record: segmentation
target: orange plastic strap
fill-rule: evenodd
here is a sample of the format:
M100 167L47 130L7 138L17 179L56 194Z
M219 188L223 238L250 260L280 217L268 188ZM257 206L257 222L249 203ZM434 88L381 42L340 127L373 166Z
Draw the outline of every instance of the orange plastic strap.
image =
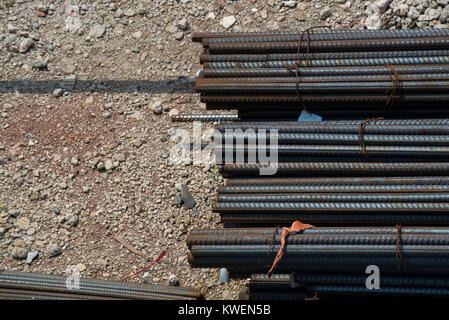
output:
M290 228L284 227L282 228L281 239L281 247L278 252L276 256L270 269L267 274L269 279L282 258L284 251L285 247L286 239L290 233L294 233L302 231L306 229L312 228L315 226L308 224L304 224L299 221L295 221Z

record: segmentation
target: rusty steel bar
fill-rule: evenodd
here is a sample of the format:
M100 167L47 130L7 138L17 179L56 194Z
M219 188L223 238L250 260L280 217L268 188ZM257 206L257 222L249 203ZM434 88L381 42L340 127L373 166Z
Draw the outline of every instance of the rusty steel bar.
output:
M210 103L227 104L231 110L249 103L272 103L275 110L277 105L291 103L298 110L300 101L296 94L284 95L277 94L275 95L257 94L235 95L223 95L201 94L201 102ZM305 104L327 105L334 104L336 109L338 104L359 103L357 104L368 103L377 104L381 109L390 97L384 93L375 95L371 94L367 95L333 95L329 94L323 95L310 95L302 94L301 99ZM438 103L449 103L449 94L420 94L420 95L408 93L406 94L396 94L394 101L395 105L401 104L418 103L425 103L429 104ZM431 108L427 113L432 114Z
M395 225L397 224L423 226L421 225L433 225L438 226L445 225L449 225L449 215L445 214L422 213L416 214L398 213L400 214L387 213L383 214L379 213L357 213L351 212L350 214L344 213L305 213L301 212L293 213L255 213L250 214L246 213L220 213L221 223L232 225L290 225L292 221L298 220L316 225L383 225Z
M310 52L368 51L381 51L404 50L420 50L427 49L431 50L442 49L449 49L449 37L423 37L421 38L397 39L374 39L326 41L310 41ZM209 53L213 54L240 53L296 53L298 49L298 42L262 42L260 43L213 43L209 45Z
M265 35L249 37L248 36L242 37L237 36L231 37L203 38L202 42L203 46L210 46L211 44L228 43L266 43L273 42L277 43L288 42L298 42L302 40L304 46L308 41L312 42L319 41L340 41L361 40L370 39L374 40L387 39L397 39L406 40L410 38L437 37L449 37L449 32L443 29L439 30L431 29L426 30L414 30L410 32L404 32L400 30L381 33L371 32L325 32L315 33L309 32L309 36L300 33L289 35Z
M236 144L241 147L251 141L256 141L264 138L269 143L272 139L276 139L278 144L297 145L320 144L329 145L360 145L360 139L358 134L338 134L316 133L279 133L267 131L266 133L261 133L250 130L246 132L237 132L228 133L224 132L220 137L222 142L227 141L225 143L241 141L245 144ZM385 134L375 135L363 134L363 140L366 145L393 146L391 145L408 146L426 146L439 145L444 146L449 145L449 135L389 135Z
M192 41L197 42L207 38L223 38L246 37L273 36L297 35L301 35L304 31L267 31L265 32L204 32L194 33L192 37ZM412 34L418 37L422 35L423 30L355 30L351 29L347 30L332 30L324 28L309 31L310 35L325 34L352 34L357 36L357 34L362 35L377 35L379 38L391 34L397 34L408 35ZM438 33L440 36L445 34ZM432 29L433 32L437 29ZM434 36L436 33L432 33ZM304 39L307 40L306 36Z
M4 294L25 298L30 297L37 299L47 296L48 298L57 297L88 299L95 296L99 299L170 299L198 299L202 297L202 293L198 289L192 288L175 287L127 282L95 279L81 277L79 283L79 289L69 290L66 285L66 277L61 276L32 273L28 273L16 271L0 271L0 298ZM72 297L71 294L77 295Z
M193 121L210 122L235 121L239 120L239 119L238 115L234 114L183 114L181 115L172 115L171 117L171 121L174 122L195 122Z
M264 77L268 79L274 77L296 77L296 71L285 68L269 69L271 68L249 68L245 69L229 68L219 68L215 69L206 69L200 72L199 79L204 79L215 78L224 79L233 78L233 81L237 81L241 78ZM306 77L315 77L317 80L319 77L352 76L369 75L373 76L378 75L391 75L391 69L383 66L351 67L312 67L301 68L299 72L299 80L303 80ZM444 65L429 65L417 66L396 66L395 69L399 74L424 74L445 73L449 68Z
M271 166L276 169L275 175L332 175L336 176L341 175L380 175L386 176L393 175L421 175L425 176L432 175L449 175L449 163L441 162L417 162L413 163L405 162L394 162L390 163L378 162L346 162L294 162L292 163L275 163ZM219 167L219 171L225 175L259 175L262 169L268 166L262 163L250 163L248 164L226 164Z
M317 60L342 59L364 59L383 58L416 57L447 56L449 56L449 50L413 50L411 51L379 51L345 52L335 52L311 53L308 55L305 53L300 53L300 59ZM278 61L297 61L297 53L281 53L279 54L230 54L226 55L222 54L218 55L202 54L200 57L200 63L213 62L255 62Z
M441 203L439 202L449 203L449 193L437 193L431 192L423 194L388 194L386 189L385 192L381 192L368 194L355 192L353 193L333 193L317 194L313 193L287 194L244 194L219 194L217 198L217 203L229 204L232 203L257 203L263 206L265 202L280 203L286 202L289 203L306 202L324 202L328 203L339 202L351 203L349 202L362 203L369 203L384 202L382 203L406 202L415 203L430 202Z
M302 67L328 68L335 67L363 67L384 66L388 64L401 66L404 67L426 65L430 66L434 65L447 64L449 60L449 56L432 56L428 57L399 57L383 58L361 59L340 59L318 60L301 60L298 64ZM229 72L242 70L243 71L254 69L264 69L268 71L279 69L287 70L293 73L297 61L293 60L289 61L277 61L255 62L210 62L204 63L205 73L209 76L208 72L213 72L215 69L219 71L224 70ZM300 72L304 69L300 68Z

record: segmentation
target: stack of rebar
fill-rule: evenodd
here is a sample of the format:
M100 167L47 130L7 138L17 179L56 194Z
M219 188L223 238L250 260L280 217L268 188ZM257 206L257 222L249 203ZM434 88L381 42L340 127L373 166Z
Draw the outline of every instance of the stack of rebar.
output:
M0 271L0 299L23 300L83 300L128 299L137 300L193 300L200 299L202 295L199 289L127 282L104 280L81 277L77 278L33 273L28 273L16 271Z
M352 297L375 297L379 296L398 297L436 297L447 298L449 295L449 277L445 276L399 275L395 274L381 275L381 284L378 289L374 288L371 289L366 286L367 275L345 273L301 272L303 273L281 274L274 275L269 278L266 274L252 274L246 291L241 294L241 299L250 300L301 300L317 298L323 300L335 297L350 295Z
M298 274L295 282L311 291L321 294L353 294L368 293L366 267L372 265L378 267L381 272L380 278L382 289L372 293L379 295L428 295L449 296L449 228L439 227L415 228L401 227L313 227L298 233L292 233L287 237L283 255L275 268L276 272L287 274ZM210 268L225 267L234 275L242 276L254 273L266 273L272 265L276 255L281 248L281 228L261 228L239 229L194 230L189 233L187 243L190 250L189 260L192 267ZM278 287L275 291L279 295L284 290Z
M214 138L216 162L220 173L228 180L219 189L214 211L219 213L226 226L254 226L258 229L191 230L187 240L190 265L203 268L226 268L235 276L252 276L247 299L303 299L315 294L322 296L418 296L449 297L449 228L441 227L449 224L449 111L449 30L384 30L334 31L316 29L303 32L233 33L203 33L194 35L193 40L202 42L204 49L201 61L204 67L196 82L196 89L208 109L238 109L237 121L217 124ZM373 291L366 287L366 268L370 265L378 266L381 273L381 288ZM317 226L283 237L280 226L290 226L294 220ZM278 258L282 257L271 279L264 275Z
M222 221L229 224L288 224L295 220L318 224L431 224L436 225L449 223L449 157L449 120L377 120L368 122L361 128L361 121L345 121L303 122L242 122L218 124L220 157L216 157L223 175L229 178L218 190L218 197L214 209L221 214ZM258 157L259 144L254 143L262 138L267 144L267 150L278 154L276 163L272 164L276 170L274 175L260 176L260 169L265 166ZM270 131L275 130L275 134L271 135ZM251 163L251 154L255 157ZM273 136L277 141L272 143Z
M316 29L307 32L231 33L203 33L194 35L193 40L202 42L205 51L200 60L205 68L197 79L196 90L201 93L201 101L206 103L207 109L238 109L240 119L297 119L300 111L305 107L327 119L344 118L365 118L382 115L403 116L447 116L449 112L445 105L449 100L449 31L443 29L435 30L353 30L331 31L324 29Z

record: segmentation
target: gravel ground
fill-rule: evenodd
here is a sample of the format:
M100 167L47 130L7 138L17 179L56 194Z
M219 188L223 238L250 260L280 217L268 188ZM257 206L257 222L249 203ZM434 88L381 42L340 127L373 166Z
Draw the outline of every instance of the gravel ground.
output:
M211 211L217 187L223 182L215 167L207 165L171 165L169 159L172 131L177 128L191 129L191 124L170 122L170 113L205 113L198 95L193 93L194 79L201 68L199 61L201 46L190 41L191 33L201 31L302 30L307 27L324 24L334 28L448 28L449 0L367 1L352 0L294 1L265 0L241 1L153 0L139 1L44 1L6 0L0 3L0 269L17 270L64 275L69 266L77 266L83 276L118 280L144 267L149 262L131 252L113 238L118 235L154 260L165 249L167 255L149 270L130 280L167 284L171 275L175 275L181 286L201 287L207 299L236 299L245 286L245 280L233 280L227 284L219 284L219 270L192 270L187 261L186 233L193 228L221 227L218 216ZM192 210L180 205L181 184L185 184L197 203ZM212 125L203 123L204 130Z

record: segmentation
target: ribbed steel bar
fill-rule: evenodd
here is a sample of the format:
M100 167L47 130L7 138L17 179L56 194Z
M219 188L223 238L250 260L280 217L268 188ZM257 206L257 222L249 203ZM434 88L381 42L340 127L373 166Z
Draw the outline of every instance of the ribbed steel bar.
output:
M239 129L243 131L250 130L259 130L264 129L268 130L275 129L279 133L318 133L341 134L358 134L360 125L364 121L356 120L342 120L338 121L310 122L287 121L281 122L265 121L267 122L245 122L217 124L214 128L225 133L227 129L231 130L235 130ZM363 131L364 135L376 134L389 135L445 135L449 134L449 120L445 119L409 119L405 120L373 120L367 123L363 127Z
M420 296L443 297L449 297L449 288L423 288L419 287L415 288L401 287L381 287L377 290L370 290L365 287L343 286L335 286L317 285L310 289L318 294L329 295L357 295L380 296Z
M88 296L96 296L127 299L196 299L202 297L198 289L190 288L174 287L136 283L84 278L80 277L80 288L74 292L68 289L66 285L66 277L14 271L2 271L0 274L0 288L7 290L11 290L16 289L20 290L54 292L62 294L71 293Z
M348 104L346 110L338 110L335 105L329 104L334 110L316 108L316 105L307 107L309 111L319 115L323 121L340 120L358 120L363 121L370 118L387 117L390 119L421 118L449 117L449 110L444 107L445 103L434 103L432 109L426 108L413 108L413 105L408 105L406 109L404 104L399 108L394 108L386 111L370 109L368 104L366 110L355 109ZM263 108L259 111L241 110L238 111L239 117L242 121L253 121L251 122L272 120L273 121L287 121L298 120L301 113L299 110L295 111L293 105L289 110L282 109L275 111L277 107L272 107L271 111L267 110ZM223 105L219 106L210 104L206 107L211 110L214 109L219 109L230 110L240 107L236 105Z
M195 42L201 41L202 39L211 38L224 38L247 37L276 36L296 35L300 35L305 31L268 31L264 32L202 32L193 34L192 39ZM361 35L376 35L380 38L383 37L387 37L391 34L401 34L404 36L412 35L419 37L423 34L424 30L416 30L412 29L406 30L356 30L352 29L346 30L333 30L323 28L319 29L311 30L309 32L310 35L325 34L353 34L354 36ZM438 34L442 34L440 33L432 33L432 36ZM432 31L436 31L436 29L432 29Z
M235 121L239 120L239 119L238 115L234 114L183 114L181 115L172 115L171 117L171 121L174 122L192 122L196 121L207 122L212 122L231 121Z
M360 145L359 134L338 134L316 133L271 133L257 133L253 132L243 132L225 133L219 137L228 144L230 140L241 147L252 141L257 141L261 140L269 142L276 138L279 145L282 144L294 145L311 144L340 145ZM430 146L439 145L444 146L449 145L449 135L389 135L385 134L379 135L375 135L363 134L363 140L366 145L375 145L392 146L396 145L405 146L411 145L416 146ZM242 141L244 144L238 142Z
M263 76L261 77L243 77L234 79L212 78L198 78L196 81L196 87L209 86L217 86L221 85L225 86L236 85L246 85L258 84L259 86L277 84L282 85L288 85L292 83L296 85L298 81L295 77L294 71L287 76L283 77L273 77L267 78ZM315 83L352 82L356 81L365 82L391 82L391 74L380 75L366 74L360 75L348 75L314 76L301 76L299 81L302 83ZM437 73L405 74L401 76L401 83L415 82L420 81L440 81L449 79L449 72L444 73ZM449 66L446 70L449 71Z
M374 162L356 163L326 162L321 163L305 162L297 162L295 163L279 163L271 165L277 169L276 175L315 174L338 175L338 174L351 175L389 175L393 174L406 175L420 175L427 176L431 174L440 175L449 175L449 163L410 163L406 162L396 163L378 163ZM267 166L259 162L254 164L226 164L219 169L223 174L240 175L259 175L261 170Z
M449 31L442 29L438 30L424 29L419 31L415 30L411 32L400 32L404 30L396 30L389 32L380 33L370 32L340 32L342 33L332 32L310 33L308 37L307 34L302 35L301 33L290 35L269 35L249 37L237 37L239 36L230 37L206 38L201 41L204 47L212 44L225 43L266 43L273 42L277 43L284 42L297 42L302 40L303 45L307 45L307 41L341 41L358 40L371 39L375 40L384 39L398 39L405 40L409 38L438 37L449 37Z
M294 72L287 69L294 69L297 62L302 67L318 67L322 68L341 67L361 67L384 66L388 64L402 66L402 67L411 66L418 66L423 65L430 66L434 65L447 64L449 60L449 56L431 56L429 57L396 57L386 58L354 59L339 59L317 60L302 60L298 62L296 60L284 61L249 62L208 62L204 64L205 71L209 69L212 70L216 69L221 70L227 69L231 72L240 70L247 71L244 69L265 69L269 71L271 69L282 69ZM210 73L206 73L204 74L210 77ZM300 72L303 72L303 68L300 68Z
M240 80L242 78L249 78L253 77L264 78L283 77L296 77L296 71L292 69L282 68L273 69L265 68L250 68L246 69L228 68L220 69L207 69L201 72L199 79L207 79L212 78L227 79L230 81ZM377 66L355 67L349 67L309 67L301 68L299 72L299 80L302 81L306 77L315 77L313 78L323 77L373 75L391 75L392 70L383 66ZM447 72L448 67L444 65L421 65L410 66L396 66L395 69L400 75L413 74L435 74Z
M443 56L449 56L449 50L413 50L411 51L372 51L350 52L335 52L313 53L305 54L307 53L300 53L300 59L317 60L340 59L364 59L402 57L420 57ZM297 53L281 53L279 54L232 54L226 55L222 54L218 55L202 54L200 57L200 63L211 62L255 62L278 61L297 61Z
M409 186L420 185L428 186L430 188L434 185L449 185L449 177L441 176L435 176L423 177L417 176L419 177L343 177L321 178L276 178L240 179L226 179L224 185L227 187L238 186L249 187L253 186L257 187L262 186L267 186L271 187L276 186L314 186L318 187L339 186L361 186L365 185L382 186L405 185Z
M287 157L292 158L289 160L299 159L307 157L354 157L367 155L374 157L381 157L385 158L392 157L424 157L447 158L449 155L449 147L441 146L377 146L365 145L366 153L361 149L360 145L288 145L280 144L273 146L267 144L266 151L271 153L276 152L279 157ZM260 152L259 148L250 146L246 147L222 145L221 151L226 155L230 154L247 156L250 155L256 155Z
M219 202L214 205L214 211L219 212L227 212L250 213L255 211L260 213L267 212L333 212L337 213L344 212L349 213L353 212L357 213L372 212L398 212L409 213L413 212L420 213L434 212L447 213L449 210L449 203L436 203L400 202L390 202L386 203L372 202L284 202Z
M252 194L269 193L304 193L308 192L319 193L339 193L356 192L373 193L377 192L400 193L418 193L441 192L449 192L449 185L432 184L434 183L426 185L375 185L296 185L251 185L221 186L217 189L219 194L229 194L248 193Z
M378 213L345 213L341 214L331 213L305 213L301 212L293 213L257 213L255 212L250 214L246 213L221 213L221 222L225 224L234 225L245 225L249 224L264 225L289 225L292 221L299 220L308 223L322 225L392 225L396 224L413 225L433 225L440 226L449 224L449 215L445 214L434 214L430 213L422 214L412 214L402 213L398 214L388 213L384 214Z
M398 39L367 39L365 38L361 40L311 41L309 47L311 52L358 51L381 51L404 50L422 50L449 49L449 37L419 37L421 38ZM246 53L293 53L297 52L299 46L298 42L263 42L259 43L213 43L209 44L209 53L213 54Z
M239 83L235 82L227 83L203 83L195 88L197 92L213 94L239 94L243 93L284 94L291 94L296 93L297 87L302 94L325 94L329 93L338 94L385 94L385 99L389 99L389 95L384 93L392 88L392 81L371 81L367 82L351 81L331 81L329 82L303 82L299 83L291 82L274 83L276 82L264 83ZM421 81L401 81L398 85L396 96L400 96L404 93L414 94L419 93L426 94L433 93L445 93L449 91L449 81L441 80L425 80Z
M316 284L339 285L359 285L365 287L366 275L358 274L347 274L335 272L333 273L314 273L274 274L270 278L265 274L255 274L251 275L251 280L249 284L250 291L261 291L285 289L288 290L293 290ZM449 277L439 277L412 275L384 275L382 278L382 287L416 287L439 288L449 288Z
M239 108L243 110L247 103L273 103L272 109L276 108L276 104L283 104L292 103L291 107L299 108L300 100L296 94L277 94L273 95L259 94L232 95L218 94L201 94L201 102L208 103L225 103L231 109ZM365 103L371 103L376 104L381 108L389 99L389 95L384 93L375 95L374 94L364 95L355 94L353 95L333 95L329 94L323 95L311 95L301 94L301 100L307 104L315 104L319 105L334 104L336 109L338 104L356 103L360 104ZM420 94L402 93L396 95L394 99L395 107L402 104L417 103L425 103L428 105L435 103L449 103L449 94ZM429 106L428 114L432 114L432 110ZM388 88L391 89L391 82Z
M357 272L364 273L367 265L377 265L384 274L390 273L411 274L449 275L449 259L445 256L428 256L406 257L407 253L403 253L403 257L402 262L407 265L407 269L402 268L398 273L398 259L395 254L395 249L387 255L371 255L367 254L363 256L342 254L330 255L321 255L322 250L315 255L305 255L299 252L289 255L285 252L283 257L276 269L278 273L307 271L333 272L338 269L341 272ZM243 252L242 255L231 255L219 254L216 256L196 256L189 253L189 261L192 268L227 268L230 272L241 273L258 273L267 272L273 261L275 255L268 255L266 251L264 255L254 256L249 252Z
M312 193L290 194L260 194L256 195L246 194L228 195L230 194L219 194L216 201L225 203L232 202L272 202L276 203L281 202L389 202L449 202L449 193L437 193L415 194L391 194L383 192L385 193L374 193L370 194L360 193L355 193L337 194L333 193L319 194Z

